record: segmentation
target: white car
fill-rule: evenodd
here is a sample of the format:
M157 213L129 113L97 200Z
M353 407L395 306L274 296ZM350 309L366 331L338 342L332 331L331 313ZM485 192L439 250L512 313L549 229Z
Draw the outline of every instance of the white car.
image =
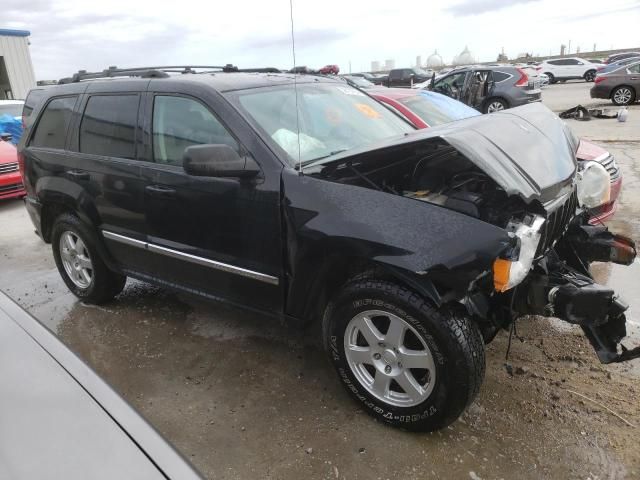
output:
M554 83L571 79L583 79L588 82L594 82L598 65L587 60L577 57L563 58L543 61L540 65L542 67L541 72L547 75L550 83Z
M0 116L7 114L19 120L21 120L24 101L20 100L0 100Z

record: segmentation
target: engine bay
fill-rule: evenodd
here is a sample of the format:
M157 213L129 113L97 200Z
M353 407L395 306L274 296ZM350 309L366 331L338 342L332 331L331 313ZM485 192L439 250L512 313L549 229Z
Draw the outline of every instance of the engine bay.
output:
M365 157L353 157L343 162L337 162L323 166L319 175L328 180L376 189L416 200L433 204L471 216L504 228L512 218L523 218L526 213L531 213L533 205L526 205L522 199L516 196L510 196L489 176L446 142L441 141L417 145L404 145L400 148L371 152Z

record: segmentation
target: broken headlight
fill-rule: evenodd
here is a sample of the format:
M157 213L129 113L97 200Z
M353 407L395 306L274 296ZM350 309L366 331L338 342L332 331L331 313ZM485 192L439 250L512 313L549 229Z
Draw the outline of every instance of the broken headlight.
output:
M590 161L585 163L583 167L577 174L577 196L580 206L590 209L610 202L610 176L606 169L600 164L594 161Z
M542 216L535 215L526 219L522 222L510 222L507 227L509 234L516 241L516 245L509 254L502 258L497 258L494 262L493 267L494 287L496 291L501 292L507 291L522 282L526 277L531 269L540 238L540 230L545 220Z

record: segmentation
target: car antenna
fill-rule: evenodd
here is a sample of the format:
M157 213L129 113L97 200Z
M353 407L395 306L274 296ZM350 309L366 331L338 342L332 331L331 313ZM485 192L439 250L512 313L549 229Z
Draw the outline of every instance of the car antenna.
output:
M295 105L296 111L296 125L297 131L298 153L298 166L299 174L303 174L301 156L300 133L299 115L298 106L297 78L296 64L295 45L294 27L293 14L293 0L289 0L290 6L291 33L292 45L293 66L294 78Z

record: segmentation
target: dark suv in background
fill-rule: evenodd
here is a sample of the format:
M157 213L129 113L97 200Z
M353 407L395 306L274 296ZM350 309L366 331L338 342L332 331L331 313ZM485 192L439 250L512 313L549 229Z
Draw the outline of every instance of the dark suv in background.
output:
M541 102L541 92L539 79L531 78L524 69L518 67L506 66L472 66L458 68L447 74L434 80L427 88L460 101L484 113L490 113L535 102Z
M634 243L601 227L589 227L587 213L579 205L601 204L609 198L609 176L602 166L593 162L578 175L575 154L577 145L567 126L541 104L464 120L418 131L373 98L341 81L313 75L210 72L196 73L186 67L183 75L170 75L161 67L77 75L63 83L28 96L29 117L18 149L27 192L26 206L39 235L50 244L62 280L80 300L99 303L110 300L122 290L127 277L230 303L283 320L314 321L343 386L366 411L382 421L414 430L434 430L452 423L477 396L485 370L484 344L522 315L550 313L582 327L603 363L640 357L640 348L622 350L626 307L609 288L595 284L588 270L589 261L634 262Z
M383 83L384 86L391 87L411 87L415 84L427 81L430 78L427 72L419 68L400 68L398 69L392 69L389 73L388 78Z

